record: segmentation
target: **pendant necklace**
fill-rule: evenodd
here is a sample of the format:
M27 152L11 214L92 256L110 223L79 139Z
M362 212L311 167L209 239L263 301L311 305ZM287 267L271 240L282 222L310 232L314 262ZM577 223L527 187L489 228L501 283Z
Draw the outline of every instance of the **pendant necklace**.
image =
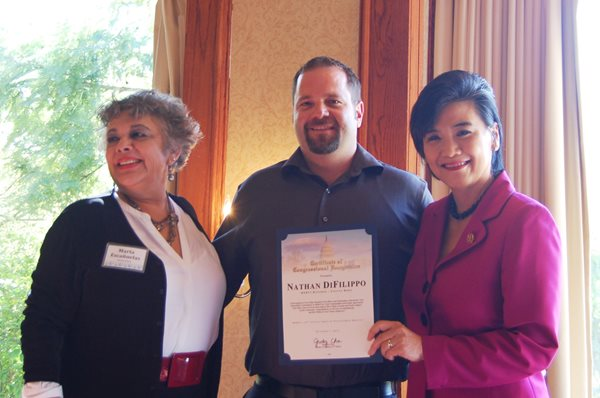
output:
M168 228L168 232L166 240L169 245L173 244L177 235L176 229L178 222L178 217L175 212L167 194L167 199L169 214L163 219L159 221L156 221L151 218L152 223L159 233L166 227ZM143 212L140 206L131 198L123 192L119 192L119 194L127 203L138 211Z

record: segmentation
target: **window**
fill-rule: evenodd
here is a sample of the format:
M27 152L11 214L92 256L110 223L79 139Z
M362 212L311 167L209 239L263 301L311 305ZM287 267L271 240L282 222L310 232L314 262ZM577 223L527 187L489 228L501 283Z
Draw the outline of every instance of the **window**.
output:
M20 346L20 326L24 304L31 281L30 274L35 267L41 241L51 222L68 203L91 194L109 190L112 186L99 145L100 136L95 114L98 107L119 92L151 86L152 62L152 36L155 0L39 0L26 2L5 2L0 15L0 296L0 397L19 397L22 381L22 360Z
M592 350L593 372L592 378L593 398L600 398L600 205L600 185L597 180L597 173L600 169L600 158L596 152L600 142L600 136L596 128L597 122L596 116L600 101L598 94L600 90L600 57L597 50L597 38L600 34L600 26L597 21L600 14L600 3L595 0L580 0L577 13L579 64L582 108L583 132L585 147L588 151L584 154L586 163L589 214L590 218L591 276L591 310Z

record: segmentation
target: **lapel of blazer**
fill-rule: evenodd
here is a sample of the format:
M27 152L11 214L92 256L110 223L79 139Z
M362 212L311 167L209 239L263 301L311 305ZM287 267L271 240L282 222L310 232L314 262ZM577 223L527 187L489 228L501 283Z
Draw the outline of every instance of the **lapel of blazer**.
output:
M169 193L169 197L173 199L182 209L186 213L189 215L196 226L205 236L210 242L210 240L203 227L200 223L193 207L187 200L182 197L176 196Z
M438 201L431 204L426 211L431 211L430 218L426 219L428 223L423 230L428 234L431 243L427 245L429 249L425 251L424 255L427 274L427 279L431 281L436 268L438 264L438 260L442 249L442 243L447 220L448 208L448 197L444 197Z
M472 216L455 247L447 256L439 261L435 260L432 272L461 255L472 250L482 244L485 240L488 234L488 230L486 226L487 221L492 219L498 217L506 203L515 190L505 171L497 177L483 197L477 209ZM440 241L436 243L436 259L439 258L439 253L441 249L441 245L448 211L448 197L444 198L445 206L439 208L444 211L439 217L440 219L437 225L441 226L440 230L436 230L436 236L439 236Z

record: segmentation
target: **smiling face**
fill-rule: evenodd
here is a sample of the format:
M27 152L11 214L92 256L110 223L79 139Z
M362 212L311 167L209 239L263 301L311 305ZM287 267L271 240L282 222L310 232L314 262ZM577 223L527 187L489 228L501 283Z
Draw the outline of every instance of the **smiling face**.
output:
M165 140L160 123L153 116L143 116L135 119L126 114L121 114L110 121L107 126L106 137L106 159L111 176L119 188L133 197L146 196L158 194L164 196L168 165L174 162L176 153L166 149Z
M496 125L489 127L483 122L472 101L459 101L450 103L441 111L433 129L425 134L423 142L425 159L433 174L451 188L454 193L468 190L474 194L468 196L478 196L492 180L491 165L492 153L499 149L498 131Z
M305 156L320 155L327 155L333 153L340 153L353 155L356 149L357 137L357 129L361 126L364 105L361 100L357 105L353 103L351 93L348 87L346 75L342 70L336 67L320 67L307 71L298 77L297 88L294 97L294 113L293 119L298 142Z

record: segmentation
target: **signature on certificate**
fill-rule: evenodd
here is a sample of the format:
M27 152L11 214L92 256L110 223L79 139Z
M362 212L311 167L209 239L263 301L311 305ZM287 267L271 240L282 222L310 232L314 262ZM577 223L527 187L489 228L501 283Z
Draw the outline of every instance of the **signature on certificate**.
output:
M339 339L335 337L329 339L319 338L314 338L313 343L314 341L315 348L336 348L341 347L342 340Z

